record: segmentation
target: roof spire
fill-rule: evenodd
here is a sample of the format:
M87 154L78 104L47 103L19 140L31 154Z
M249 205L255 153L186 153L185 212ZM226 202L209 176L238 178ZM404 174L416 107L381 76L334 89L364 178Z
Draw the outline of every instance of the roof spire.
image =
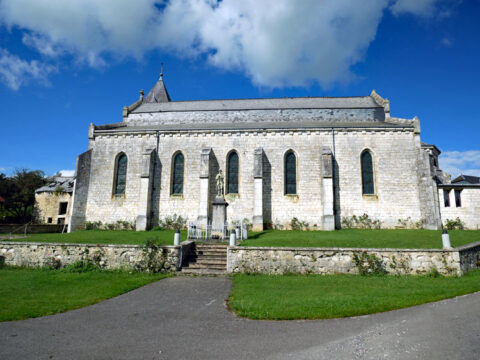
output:
M143 100L144 102L149 103L156 103L167 102L171 101L170 97L163 81L163 63L161 63L161 68L160 77L155 85L146 96Z

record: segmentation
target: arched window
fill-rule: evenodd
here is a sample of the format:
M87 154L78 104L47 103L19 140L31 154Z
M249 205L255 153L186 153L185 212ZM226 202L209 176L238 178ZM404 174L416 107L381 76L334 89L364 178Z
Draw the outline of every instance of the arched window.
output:
M361 155L361 163L362 185L362 194L371 195L375 194L374 183L373 166L373 162L371 153L366 149Z
M178 152L174 157L173 161L173 165L172 188L172 194L183 194L184 169L184 157L182 153Z
M127 166L128 160L126 154L122 153L117 158L115 166L115 170L114 195L125 195L126 182Z
M227 194L238 194L238 188L239 166L239 158L237 153L234 151L228 155L227 162Z
M297 194L296 183L296 157L293 151L288 151L285 155L285 162L284 166L285 172L285 194Z

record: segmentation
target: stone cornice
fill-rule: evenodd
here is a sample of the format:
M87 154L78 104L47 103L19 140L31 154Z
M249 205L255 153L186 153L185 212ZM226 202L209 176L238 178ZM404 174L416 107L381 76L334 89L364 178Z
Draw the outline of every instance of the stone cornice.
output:
M299 128L295 129L289 128L281 129L283 128L262 130L258 129L246 129L234 130L230 129L226 130L214 130L210 129L206 130L168 130L142 129L130 130L126 128L119 130L95 130L95 136L126 136L133 135L135 136L147 134L166 136L182 135L185 136L197 136L201 134L210 134L229 135L247 133L245 134L256 136L264 134L269 134L273 133L281 135L292 133L331 133L332 127L318 127L320 128ZM370 127L366 128L356 127L334 127L335 133L346 132L413 132L416 130L410 125L404 124L407 126L397 127Z

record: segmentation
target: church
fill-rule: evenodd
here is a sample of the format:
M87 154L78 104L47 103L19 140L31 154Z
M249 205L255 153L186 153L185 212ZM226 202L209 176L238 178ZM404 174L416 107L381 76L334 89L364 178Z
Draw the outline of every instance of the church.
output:
M216 177L221 172L224 177L224 198L227 205L227 222L248 221L256 231L277 224L288 228L294 217L305 224L309 229L330 230L341 228L343 218L366 214L372 219L377 219L384 228L396 228L399 219L408 218L428 229L440 229L442 223L438 185L449 179L438 167L439 148L421 142L419 118L405 119L390 116L390 102L373 91L367 96L345 97L272 98L193 101L172 101L161 75L157 82L145 97L142 90L138 101L123 108L123 118L121 122L104 125L90 125L88 133L88 150L78 156L69 231L83 229L85 222L101 221L105 224L121 221L135 222L137 230L146 230L156 225L160 219L177 214L199 225L212 222L212 205L217 194Z

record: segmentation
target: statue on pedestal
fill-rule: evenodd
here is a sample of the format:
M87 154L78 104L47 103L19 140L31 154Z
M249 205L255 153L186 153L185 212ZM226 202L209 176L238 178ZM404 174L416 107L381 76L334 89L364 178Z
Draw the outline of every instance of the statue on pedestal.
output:
M218 174L217 174L215 179L216 179L217 197L219 198L223 198L224 194L224 177L222 173L222 170L219 170Z

